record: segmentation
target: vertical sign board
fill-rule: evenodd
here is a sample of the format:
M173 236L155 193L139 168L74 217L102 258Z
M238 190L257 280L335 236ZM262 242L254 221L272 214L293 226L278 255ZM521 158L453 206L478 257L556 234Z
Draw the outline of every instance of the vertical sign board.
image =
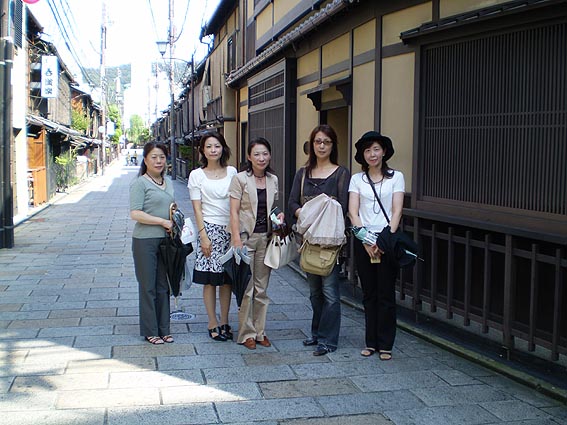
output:
M47 56L42 56L41 77L41 96L45 98L56 98L58 95L58 79L59 75L58 64L58 60L57 56Z

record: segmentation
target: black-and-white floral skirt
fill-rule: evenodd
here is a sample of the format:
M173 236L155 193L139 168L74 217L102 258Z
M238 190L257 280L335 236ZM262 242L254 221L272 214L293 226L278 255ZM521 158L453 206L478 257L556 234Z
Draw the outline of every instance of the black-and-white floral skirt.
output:
M226 230L226 226L204 222L206 232L212 244L212 249L211 256L205 257L201 249L200 240L200 236L197 241L195 265L193 275L193 282L200 284L208 284L218 286L225 284L223 265L220 263L220 258L230 248L230 235Z

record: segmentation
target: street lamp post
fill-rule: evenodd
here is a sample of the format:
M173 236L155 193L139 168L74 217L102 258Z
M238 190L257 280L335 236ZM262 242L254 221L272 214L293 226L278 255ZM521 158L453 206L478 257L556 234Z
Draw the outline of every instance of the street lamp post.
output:
M173 43L170 30L170 36L169 41L158 41L157 44L160 54L164 56L169 44L169 70L168 74L170 97L170 111L169 124L170 142L171 170L171 176L172 180L176 180L176 150L174 130L175 129L174 120L174 103L175 99L174 88L174 78L173 57L172 53Z

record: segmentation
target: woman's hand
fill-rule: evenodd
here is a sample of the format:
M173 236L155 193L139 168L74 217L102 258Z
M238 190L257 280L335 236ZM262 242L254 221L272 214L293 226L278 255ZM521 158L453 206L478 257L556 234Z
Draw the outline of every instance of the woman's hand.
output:
M212 244L210 240L207 235L204 235L200 240L200 244L202 252L205 257L210 257L210 256L212 252Z
M163 219L161 226L165 228L167 232L171 232L171 231L173 224L171 220L169 220Z
M240 237L241 236L233 236L231 239L231 245L235 248L243 248L243 246L244 246Z
M378 247L376 244L372 245L363 244L363 246L367 252L371 259L379 259L384 252L380 249Z

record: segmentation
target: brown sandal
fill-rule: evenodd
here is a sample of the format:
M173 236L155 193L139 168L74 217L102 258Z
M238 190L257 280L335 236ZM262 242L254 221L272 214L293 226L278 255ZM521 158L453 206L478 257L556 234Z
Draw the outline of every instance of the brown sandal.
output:
M156 336L146 336L145 338L147 342L148 342L153 345L159 345L164 344L164 340L160 337Z
M161 339L166 343L172 343L174 342L174 338L170 335L165 335L167 336L162 336Z

